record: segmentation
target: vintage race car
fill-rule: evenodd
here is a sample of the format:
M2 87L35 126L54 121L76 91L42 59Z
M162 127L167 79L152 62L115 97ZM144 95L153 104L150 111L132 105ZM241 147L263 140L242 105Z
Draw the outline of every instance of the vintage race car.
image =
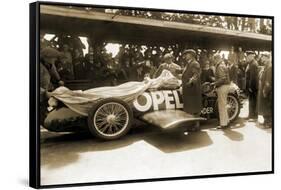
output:
M165 71L158 79L151 79L141 82L129 82L119 86L113 87L105 87L92 89L85 91L72 91L64 87L61 87L53 92L49 101L50 111L47 116L44 123L44 127L49 130L59 132L68 131L89 130L95 136L105 140L110 140L117 139L128 133L133 123L134 119L138 119L163 129L171 129L177 127L186 126L187 123L206 120L218 117L217 99L216 90L213 86L208 83L202 85L202 101L203 108L200 116L194 116L183 111L182 92L180 81L176 80L169 72ZM227 99L227 106L230 122L235 120L239 116L241 105L239 97L239 90L236 85L232 84Z

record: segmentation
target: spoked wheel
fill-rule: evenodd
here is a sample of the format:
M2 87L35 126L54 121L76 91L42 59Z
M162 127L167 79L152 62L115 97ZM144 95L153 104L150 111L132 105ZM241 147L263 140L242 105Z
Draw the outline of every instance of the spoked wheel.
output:
M232 94L229 94L227 98L227 109L230 123L231 122L233 121L239 116L240 112L240 106L239 99L237 98L238 97Z
M95 105L93 107L90 111L88 117L88 124L90 132L94 135L102 139L107 140L112 140L117 139L125 135L129 130L131 126L132 116L133 116L132 111L128 104L123 101L119 99L113 98L109 98L100 101Z

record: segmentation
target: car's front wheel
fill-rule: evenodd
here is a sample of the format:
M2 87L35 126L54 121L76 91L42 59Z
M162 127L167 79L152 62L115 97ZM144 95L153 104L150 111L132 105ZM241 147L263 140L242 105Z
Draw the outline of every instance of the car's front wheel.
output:
M108 98L100 101L92 107L88 115L88 126L90 131L93 135L105 140L112 140L117 139L127 134L130 129L132 122L133 118L133 114L131 109L127 103L119 99L115 98Z

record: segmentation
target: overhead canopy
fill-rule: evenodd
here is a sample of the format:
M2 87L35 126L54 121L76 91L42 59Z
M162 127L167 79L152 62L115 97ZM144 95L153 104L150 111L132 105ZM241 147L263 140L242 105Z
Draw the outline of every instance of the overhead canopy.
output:
M83 36L91 36L98 40L102 40L106 42L131 43L141 44L158 45L171 44L176 43L205 48L219 49L220 48L228 48L231 46L240 46L245 49L260 50L271 50L272 44L272 39L271 35L268 35L230 30L214 27L184 23L175 22L128 16L124 16L86 10L82 9L76 9L63 6L41 5L40 8L40 30L49 33L58 33L73 34Z

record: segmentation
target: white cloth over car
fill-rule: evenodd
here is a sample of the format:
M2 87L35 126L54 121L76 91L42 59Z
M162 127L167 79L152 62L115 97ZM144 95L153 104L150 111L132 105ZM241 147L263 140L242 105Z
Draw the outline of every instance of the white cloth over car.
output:
M83 91L81 90L77 90L73 91L65 87L60 87L56 89L51 93L51 97L49 100L49 105L51 106L55 105L57 99L62 102L73 111L85 116L87 116L90 108L98 101L105 98L110 98L112 97L121 99L126 102L129 103L133 102L135 99L145 91L151 89L175 89L181 86L181 81L176 78L171 72L167 70L163 70L160 76L154 79L146 78L142 82L138 82L134 81L125 83L118 86L112 86L95 88Z

